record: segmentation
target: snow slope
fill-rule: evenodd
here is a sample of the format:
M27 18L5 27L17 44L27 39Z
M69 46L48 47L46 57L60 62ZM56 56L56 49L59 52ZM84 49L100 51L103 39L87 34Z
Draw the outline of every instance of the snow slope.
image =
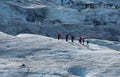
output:
M15 36L13 36L0 32L0 77L120 77L120 51L120 42L109 41L103 40L99 40L91 39L91 43L89 47L81 45L76 40L73 44L70 40L67 42L64 40L57 40L53 38L43 36L39 35L27 34L22 34ZM111 47L108 46L113 46L113 48ZM102 44L104 45L106 46L102 46ZM92 43L97 43L95 44Z

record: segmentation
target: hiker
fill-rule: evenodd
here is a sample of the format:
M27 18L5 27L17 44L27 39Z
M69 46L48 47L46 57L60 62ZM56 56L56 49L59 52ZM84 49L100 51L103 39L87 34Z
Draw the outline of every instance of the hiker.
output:
M85 38L82 39L83 44L84 46Z
M80 44L82 44L82 36L80 36L79 41Z
M72 35L71 36L71 41L74 42L75 37Z
M61 38L61 34L59 32L57 36L58 40Z
M68 39L69 35L67 33L66 37L66 41L68 41Z
M87 45L88 47L89 45L89 40L86 41Z

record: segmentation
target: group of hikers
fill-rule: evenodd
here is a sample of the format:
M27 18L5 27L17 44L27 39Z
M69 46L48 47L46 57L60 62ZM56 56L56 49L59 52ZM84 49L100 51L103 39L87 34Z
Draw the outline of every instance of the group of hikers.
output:
M89 40L84 38L83 36L79 36L79 40L78 40L80 44L81 44L85 45L85 41L88 47L89 45ZM65 38L67 42L69 39L69 35L71 38L71 42L74 42L75 38L75 36L74 35L70 35L66 34ZM57 36L58 40L62 39L61 38L61 34L59 32Z

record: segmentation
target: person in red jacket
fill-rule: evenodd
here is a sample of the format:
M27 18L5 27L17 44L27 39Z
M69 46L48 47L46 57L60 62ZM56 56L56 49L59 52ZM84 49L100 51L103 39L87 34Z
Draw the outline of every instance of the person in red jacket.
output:
M72 35L71 36L71 41L74 42L75 37Z
M61 34L59 32L57 36L58 40L61 38Z
M67 33L66 37L66 41L68 41L69 35Z
M80 36L79 41L80 44L82 44L82 40L83 38L84 37Z

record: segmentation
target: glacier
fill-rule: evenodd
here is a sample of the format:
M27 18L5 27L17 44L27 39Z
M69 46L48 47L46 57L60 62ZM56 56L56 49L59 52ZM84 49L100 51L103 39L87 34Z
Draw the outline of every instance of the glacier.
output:
M0 77L120 77L120 29L120 0L0 0ZM88 48L85 42L85 45L80 44L78 41L80 35L91 41ZM74 35L76 40L72 43L70 37L68 42L65 41L65 34ZM57 40L57 33L61 33L62 37L60 40Z
M119 32L120 25L119 27L120 21L120 12L119 8L114 8L110 7L106 8L101 7L99 8L88 8L79 10L79 9L76 8L81 6L79 5L73 4L71 5L75 7L68 6L68 4L64 4L64 6L60 5L60 4L59 0L56 4L56 1L52 0L49 1L45 0L46 1L38 0L24 0L18 1L20 0L15 0L9 1L11 0L5 1L4 0L0 2L0 11L1 9L0 16L0 20L1 18L0 25L0 31L13 35L16 35L22 33L30 33L44 35L51 35L51 37L55 37L56 33L60 32L64 35L68 33L70 34L74 34L76 36L80 35L80 34L87 38L92 38L109 40L116 41L120 41L120 30ZM101 6L105 5L106 6L104 3L103 5L104 1ZM87 2L83 1L84 2L83 5ZM78 1L73 1L76 2Z
M50 37L40 36L42 35L28 34L20 34L16 36L13 36L0 32L0 76L3 77L119 77L120 75L120 64L119 66L120 60L120 50L119 45L120 47L120 42L118 42L103 40L92 39L90 44L89 47L79 44L77 40L73 43L69 40L67 43L64 39L58 40ZM109 45L113 45L113 48L110 48ZM104 46L100 45L102 44L106 45ZM23 65L24 63L24 67Z

